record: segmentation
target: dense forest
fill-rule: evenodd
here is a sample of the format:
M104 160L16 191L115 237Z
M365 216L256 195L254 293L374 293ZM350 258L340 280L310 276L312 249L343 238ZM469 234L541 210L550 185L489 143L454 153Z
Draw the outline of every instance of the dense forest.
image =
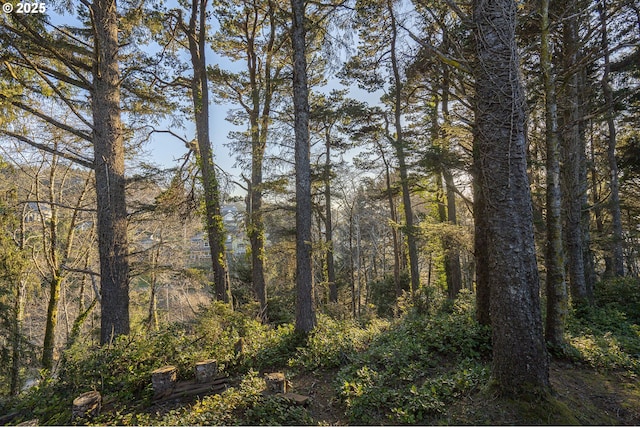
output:
M640 189L640 4L635 0L329 0L322 2L303 0L79 0L31 2L5 1L0 19L0 364L0 424L218 425L223 424L640 424ZM150 162L151 147L179 147L184 155L168 165ZM226 107L227 133L217 128L219 105ZM220 161L230 151L235 167Z

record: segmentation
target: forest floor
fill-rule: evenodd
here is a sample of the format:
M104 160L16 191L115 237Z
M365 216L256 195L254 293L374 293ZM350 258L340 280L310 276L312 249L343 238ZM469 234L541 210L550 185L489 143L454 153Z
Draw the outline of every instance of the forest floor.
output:
M448 407L443 415L432 420L432 424L443 425L640 425L640 381L626 372L600 372L590 367L584 367L562 362L553 362L550 369L550 379L553 390L552 401L540 402L525 402L490 395L483 391L464 397ZM311 400L308 410L313 419L320 425L348 425L344 409L335 391L335 379L336 369L311 373L307 372L292 378L294 392L309 396Z

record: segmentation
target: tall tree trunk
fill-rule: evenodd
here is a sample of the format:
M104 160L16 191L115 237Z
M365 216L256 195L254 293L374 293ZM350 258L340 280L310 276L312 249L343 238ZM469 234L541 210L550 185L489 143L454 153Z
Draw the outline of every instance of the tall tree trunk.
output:
M333 232L331 201L331 148L330 127L327 126L325 133L325 155L326 157L324 175L325 185L324 193L325 199L325 233L326 255L327 280L329 285L329 302L338 303L338 294L334 261Z
M555 80L552 70L552 58L550 40L549 0L541 0L541 45L540 64L543 78L545 98L545 129L546 151L546 246L546 278L547 308L546 327L545 334L547 342L554 348L561 348L565 345L564 332L564 327L568 310L568 301L565 278L564 255L562 233L562 204L560 184L560 147L558 135L558 128Z
M445 268L447 279L447 287L448 297L454 300L462 288L462 276L459 251L454 242L447 238L444 242L445 248ZM446 219L450 225L457 225L457 219L455 193L455 185L453 176L447 165L443 163L442 168L442 175L445 185L445 192L447 208L447 215ZM447 65L443 65L442 96L442 110L443 120L445 127L443 134L443 146L447 151L450 149L446 133L446 129L451 123L449 111L449 92L450 88L449 73L449 69Z
M251 209L249 212L249 224L248 235L251 248L251 271L253 287L257 298L261 308L261 317L263 321L267 321L266 311L267 307L267 295L266 282L264 273L265 251L265 229L262 210L262 190L263 178L262 169L265 147L258 135L258 140L252 143L252 169L250 190ZM252 128L252 140L254 131Z
M158 330L159 322L158 323L157 304L157 298L158 278L157 269L160 253L160 244L150 255L151 263L151 272L150 291L148 311L146 323L147 327L147 330L152 331Z
M588 190L587 143L586 139L587 123L583 118L586 112L581 112L579 123L580 134L582 139L581 159L582 163L580 170L581 180L583 184L584 191L581 193L582 205L583 206L581 224L583 240L583 261L585 272L585 281L587 296L589 303L593 303L594 293L596 278L594 254L591 248L591 211L589 203ZM593 99L593 95L589 91L591 87L588 82L588 73L586 67L581 67L578 74L579 96L581 108L584 109L590 99Z
M611 245L611 255L613 263L613 270L614 276L619 277L624 276L623 240L620 204L618 174L618 167L616 157L616 145L615 108L613 96L613 91L610 84L610 59L607 24L607 5L606 0L601 0L599 7L600 18L601 22L601 47L604 54L604 70L601 83L605 101L606 120L608 128L607 160L609 165L610 177L609 187L610 191L609 209L612 217L612 225L613 233Z
M295 330L305 335L315 328L316 318L313 302L313 282L311 248L311 177L310 158L308 85L306 67L305 0L291 0L292 12L293 82L293 95L295 118L295 159L296 181L296 313Z
M95 33L95 57L93 67L94 80L91 95L91 104L93 116L94 167L96 180L98 248L100 257L101 289L101 344L107 344L117 336L130 334L129 315L129 273L127 223L125 192L124 142L120 111L120 80L118 58L119 47L118 40L118 18L115 0L95 0L92 5L92 23Z
M581 115L580 80L578 71L574 70L578 63L578 27L575 16L564 21L563 32L563 66L565 71L563 94L564 103L563 108L563 126L561 151L563 168L562 172L565 218L564 233L566 242L570 292L573 304L577 306L588 303L589 295L585 271L585 240L583 225L583 209L586 205L586 165L585 142L580 125Z
M209 132L209 119L208 80L206 69L205 49L207 41L206 32L207 0L192 0L191 13L187 34L189 42L189 50L194 74L191 83L191 89L194 107L199 159L204 190L207 238L209 242L214 279L215 295L217 300L227 303L231 301L228 271L226 262L224 225L221 214L221 200Z
M395 138L390 138L395 149L398 162L402 191L403 204L405 217L405 225L409 258L411 286L412 293L416 292L420 286L420 281L418 259L418 255L411 198L406 161L402 123L402 89L403 85L400 73L399 64L396 51L397 49L397 25L392 2L388 0L387 5L391 20L391 43L390 47L391 57L391 62L393 73L394 99L394 118Z
M449 299L455 299L462 288L462 275L460 261L460 254L455 242L447 238L445 252L446 250L445 266L447 277L447 291ZM451 172L445 168L443 171L443 176L445 184L445 192L447 207L447 220L450 225L456 225L457 221L455 191L455 185Z
M53 369L53 364L55 344L55 335L58 318L60 296L63 279L60 274L59 261L59 238L58 231L59 227L58 212L54 187L57 180L57 156L53 155L51 163L48 180L48 199L51 203L51 217L47 224L42 217L42 223L43 229L48 226L49 232L49 241L47 245L47 238L43 238L43 251L46 255L46 259L51 275L48 279L49 281L49 297L46 320L41 363L43 368L51 373ZM37 188L35 193L38 194Z
M526 160L524 96L521 80L515 35L516 23L516 5L514 0L473 0L473 14L477 56L474 66L476 92L475 101L474 158L479 190L482 194L482 211L476 213L485 219L478 226L486 228L480 235L486 239L486 247L477 249L486 251L487 273L492 286L490 303L493 347L493 361L492 372L495 383L501 392L516 394L547 390L549 386L548 361L542 330L538 276L534 239L532 207Z
M605 234L603 214L603 211L600 198L600 187L598 175L598 171L596 161L596 153L594 139L593 121L590 121L590 166L589 171L591 175L591 197L597 234L601 238ZM605 266L604 276L611 276L613 271L613 264L610 252L603 255Z
M395 290L396 292L396 297L400 297L402 294L402 289L400 281L401 261L400 239L397 224L398 226L398 221L392 188L391 183L391 167L385 156L383 147L379 144L378 145L380 151L381 157L385 167L385 180L386 192L391 222L391 229L393 248L394 263L393 268Z
M357 308L356 299L356 281L355 279L356 275L355 271L354 250L353 246L354 228L354 222L353 207L350 208L349 223L349 269L350 273L351 295L351 304L352 316L355 320L357 317L356 306Z

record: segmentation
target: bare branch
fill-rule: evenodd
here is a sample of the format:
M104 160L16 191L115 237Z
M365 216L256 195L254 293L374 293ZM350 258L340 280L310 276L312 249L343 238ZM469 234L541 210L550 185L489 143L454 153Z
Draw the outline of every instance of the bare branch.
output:
M53 154L57 155L63 158L90 169L94 168L93 162L88 161L50 147L46 145L38 143L22 135L3 129L0 132L10 137L14 138L31 146L40 150Z

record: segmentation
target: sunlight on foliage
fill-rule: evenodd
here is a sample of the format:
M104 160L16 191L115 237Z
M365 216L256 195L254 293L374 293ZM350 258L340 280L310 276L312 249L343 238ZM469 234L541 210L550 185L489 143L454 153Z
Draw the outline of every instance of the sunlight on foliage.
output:
M473 307L471 295L463 293L458 301L447 309L431 316L411 314L375 338L366 351L359 354L352 364L344 367L338 374L338 391L346 407L349 420L356 423L424 423L444 410L446 403L475 390L488 380L488 369L482 361L490 352L489 329L480 325L473 319Z
M324 368L338 367L352 360L356 353L364 350L374 338L389 326L389 321L375 319L364 327L360 327L356 322L348 320L338 321L324 315L319 315L317 326L309 336L305 346L299 348L295 356L288 364L292 367L299 367L309 370Z

